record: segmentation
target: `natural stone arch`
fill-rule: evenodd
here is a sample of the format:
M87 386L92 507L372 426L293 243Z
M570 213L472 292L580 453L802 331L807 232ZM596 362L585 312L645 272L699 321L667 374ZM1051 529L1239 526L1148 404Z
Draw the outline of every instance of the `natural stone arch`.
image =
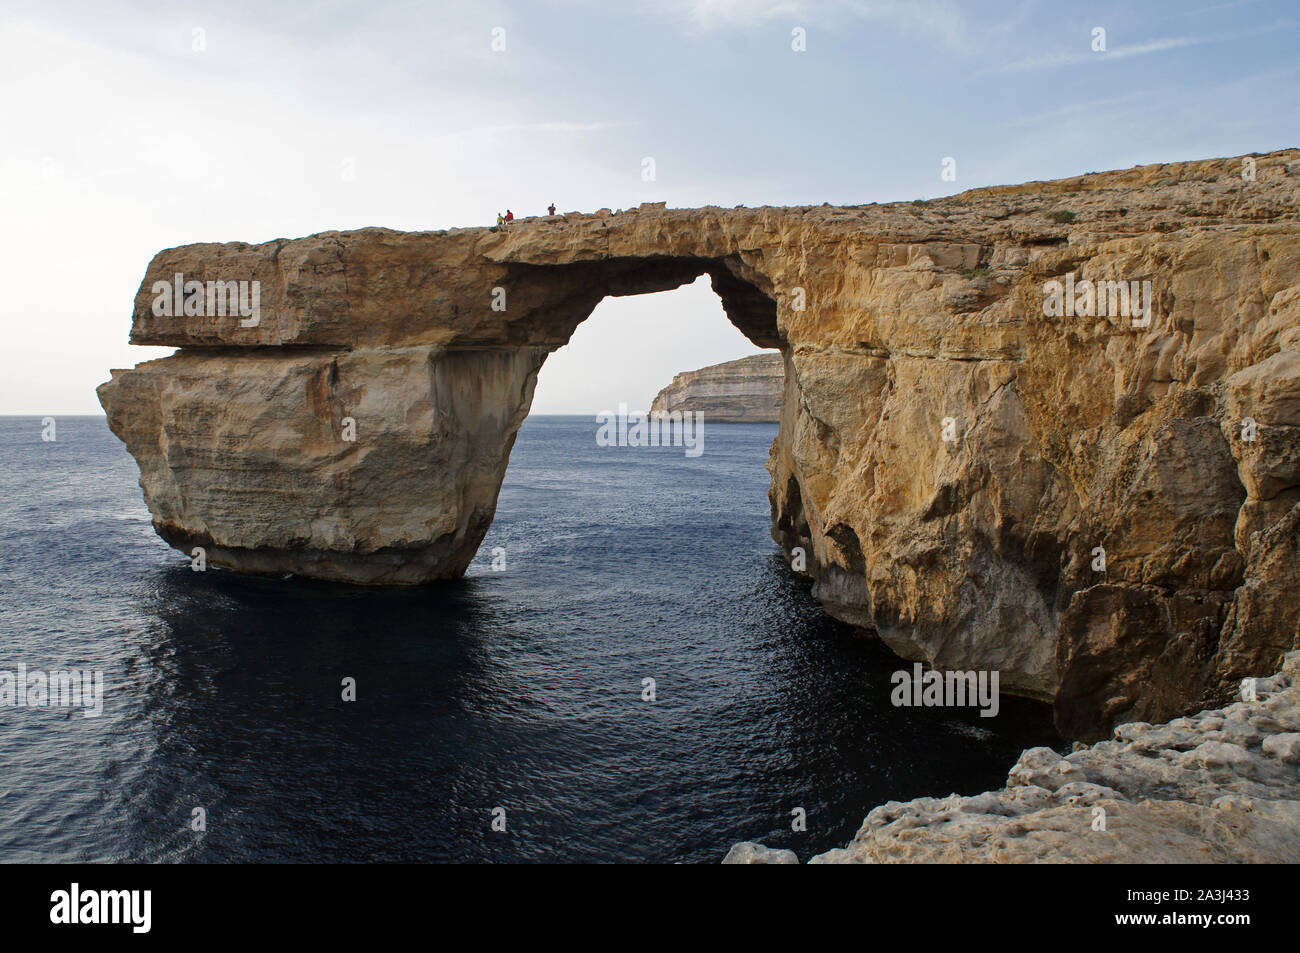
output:
M156 256L137 298L131 340L181 348L174 356L119 372L99 390L110 424L135 456L156 528L176 546L208 545L212 564L370 582L418 582L461 573L488 526L513 436L527 411L538 367L605 295L663 290L709 273L730 319L759 346L781 348L786 367L781 426L769 463L774 533L785 549L805 548L816 595L832 614L874 629L898 654L949 669L999 670L1002 689L1055 701L1059 723L1077 737L1129 719L1156 721L1226 694L1241 675L1272 673L1300 630L1300 572L1293 557L1300 489L1300 151L1255 157L1256 178L1243 188L1240 159L1165 164L886 206L670 210L662 207L523 220L505 228L416 233L371 229L260 244L191 245ZM259 280L264 320L244 326L234 316L152 314L152 285L180 273L195 280ZM1044 287L1067 277L1150 281L1157 312L1144 326L1115 315L1060 316L1043 308ZM1103 579L1091 565L1097 546L1109 552ZM355 420L357 441L341 442L343 417ZM1246 417L1260 426L1257 442L1240 436ZM491 309L495 288L505 289L506 310Z
M463 233L407 235L377 229L259 245L192 246L161 253L151 265L137 297L132 341L182 346L175 355L114 376L100 391L112 425L140 462L143 488L159 535L186 554L201 546L210 565L258 574L297 575L360 584L416 584L460 576L468 567L490 525L513 442L530 406L539 368L605 297L668 291L708 274L729 319L759 347L781 347L776 303L739 255L653 254L614 256L579 251L551 264L513 260L497 262L464 245ZM259 282L261 313L250 328L230 314L155 314L155 283L173 283L179 273L182 300L185 283L241 279Z

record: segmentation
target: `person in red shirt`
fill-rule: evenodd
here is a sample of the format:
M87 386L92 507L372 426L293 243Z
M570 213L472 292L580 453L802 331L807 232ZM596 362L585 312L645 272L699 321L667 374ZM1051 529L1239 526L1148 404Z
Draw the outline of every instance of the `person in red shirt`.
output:
M510 222L514 221L513 212L509 209L507 209L505 220L506 222Z

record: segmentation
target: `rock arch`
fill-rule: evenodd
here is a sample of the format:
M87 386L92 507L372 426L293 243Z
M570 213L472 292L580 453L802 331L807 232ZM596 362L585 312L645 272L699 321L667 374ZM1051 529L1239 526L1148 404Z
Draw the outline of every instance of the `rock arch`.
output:
M268 243L188 246L163 252L153 260L137 297L131 340L139 344L180 346L176 355L116 374L99 392L112 425L141 465L141 484L160 536L185 553L202 546L209 564L245 572L296 575L361 584L415 584L462 575L489 527L515 435L530 406L538 370L548 354L565 343L603 298L670 290L708 274L730 320L758 346L781 347L772 283L733 250L723 254L716 245L613 255L591 241L569 244L583 225L560 218L502 229L404 234L376 228ZM211 281L257 281L259 314L246 316L207 308ZM549 233L568 240L545 256L507 251L521 238ZM156 313L188 298L193 314Z
M782 420L769 463L774 534L784 548L805 547L816 594L831 613L874 630L900 654L945 668L999 670L1003 688L1056 702L1059 724L1082 737L1122 720L1160 720L1226 692L1239 676L1274 672L1300 625L1294 531L1300 501L1300 151L1256 157L1256 178L1243 187L1240 159L1165 164L887 206L670 210L661 206L520 220L505 228L406 233L374 228L263 243L183 246L155 256L136 299L131 341L180 347L175 355L115 374L99 391L111 425L140 464L142 486L159 534L181 550L204 545L214 566L371 583L417 583L462 573L488 527L514 435L528 408L539 365L606 296L666 290L708 273L731 321L759 346L781 348L787 368ZM1044 314L1043 286L1062 278L1151 282L1157 312L1145 327L1119 315ZM154 313L153 286L181 281L258 281L261 317ZM1258 425L1259 440L1242 438L1245 417ZM1098 546L1108 552L1105 571L1093 569Z

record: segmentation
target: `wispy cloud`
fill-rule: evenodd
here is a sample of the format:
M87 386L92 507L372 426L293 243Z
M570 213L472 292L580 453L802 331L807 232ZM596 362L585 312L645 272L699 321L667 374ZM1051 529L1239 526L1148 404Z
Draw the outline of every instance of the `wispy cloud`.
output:
M1087 115L1104 110L1113 115L1114 111L1132 105L1141 100L1151 100L1159 97L1161 91L1146 89L1127 94L1071 104L1029 116L1020 116L1002 123L1002 128L1020 128L1070 119L1080 115Z
M700 33L725 29L758 28L779 20L786 20L793 26L833 26L858 21L882 23L912 38L918 38L943 49L966 51L974 50L973 32L960 8L948 0L665 0L657 0L642 7L647 14L666 15L683 23L691 33Z
M481 126L454 131L433 137L434 141L447 142L498 136L545 134L576 135L604 131L610 129L632 126L640 124L628 121L570 122L566 121L545 121L526 123L512 123Z
M1059 51L1043 55L1024 58L981 70L978 75L993 73L1021 72L1088 64L1100 64L1110 60L1131 58L1212 43L1231 41L1260 35L1295 30L1295 22L1284 19L1260 28L1217 35L1166 37L1140 43L1118 46L1103 52L1087 50ZM1081 40L1081 46L1087 42L1086 37Z
M1059 51L1039 56L1029 57L985 69L983 73L1021 72L1057 68L1088 63L1099 63L1105 60L1140 56L1199 45L1223 39L1223 37L1197 37L1185 36L1158 39L1143 43L1117 47L1101 52Z
M1259 2L1259 0L1233 0L1233 2L1224 3L1193 10L1186 11L1184 15L1193 15L1244 6L1253 4Z

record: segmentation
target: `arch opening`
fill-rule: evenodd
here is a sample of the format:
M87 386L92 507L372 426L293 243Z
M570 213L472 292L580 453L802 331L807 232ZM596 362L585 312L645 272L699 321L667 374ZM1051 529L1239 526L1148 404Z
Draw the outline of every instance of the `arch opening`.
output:
M565 344L549 352L543 361L529 411L530 415L592 415L624 404L635 411L649 410L653 399L678 375L760 354L766 350L732 320L711 276L704 271L695 278L665 291L640 291L645 284L637 281L626 294L606 294L574 329Z
M617 257L558 265L507 264L505 286L519 288L526 297L517 309L513 304L509 310L519 316L507 320L507 341L512 344L543 344L553 349L565 345L578 325L587 319L603 299L644 295L674 290L707 274L728 320L758 348L781 348L782 340L778 329L776 300L764 277L735 256L711 258L667 256Z

